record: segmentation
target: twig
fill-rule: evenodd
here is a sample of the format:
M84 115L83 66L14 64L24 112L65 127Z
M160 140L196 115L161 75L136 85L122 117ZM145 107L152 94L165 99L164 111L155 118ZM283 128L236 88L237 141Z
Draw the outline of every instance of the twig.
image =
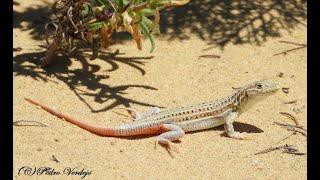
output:
M44 123L36 121L37 120L16 120L18 121L14 121L13 124L13 125L20 126L26 126L24 125L18 125L18 123L23 122L32 122L37 123L45 127L48 127L48 125Z
M283 103L285 104L293 104L297 102L297 100L293 100L289 101Z
M284 51L280 53L275 54L272 56L276 56L282 54L286 55L287 53L292 51L304 48L308 47L307 46L307 44L300 44L292 42L284 41L279 41L279 42L291 44L301 46L296 48L295 48Z
M53 154L51 160L55 161L55 162L59 163L59 162L55 156Z
M273 145L276 145L285 140L289 138L295 134L296 133L293 133L291 134L286 137L282 139Z
M108 1L116 13L117 13L117 11L112 1L110 0L108 0Z
M289 113L285 112L278 112L281 114L288 117L294 121L296 125L299 125L299 123L295 116Z
M220 58L220 56L218 55L202 55L198 57L209 58Z
M307 47L305 45L304 47L292 48L294 49L287 50L283 52L272 55L275 56L282 54L286 55L288 52L300 49Z
M306 137L307 137L307 133L305 132L303 132L293 128L291 129L292 128L287 128L287 130L297 132L301 134Z
M289 150L284 150L283 153L285 153L297 155L306 155L306 153L297 152L293 152Z
M259 152L254 154L255 155L267 153L272 151L277 150L284 149L284 151L282 152L286 153L298 155L305 155L305 153L301 153L297 152L300 151L292 146L294 145L290 145L286 144L284 145L275 147L271 147Z
M274 122L274 124L287 128L292 128L290 129L295 128L297 128L307 132L307 131L303 126L297 125L284 124L282 123Z
M74 7L70 6L67 12L68 17L71 23L74 27L76 30L74 33L75 34L79 33L78 32L78 28L75 24L72 19L73 15L72 12L73 8Z
M301 44L287 41L280 41L278 42L285 43L301 46L308 46L305 44Z
M304 126L292 125L288 124L284 124L276 122L273 123L280 126L281 126L285 128L290 131L294 131L294 133L292 135L298 132L299 133L306 137L307 137L307 130L302 127ZM299 128L301 130L298 130ZM298 129L296 129L297 127Z
M288 145L286 144L284 145L275 147L271 147L266 149L254 154L255 155L267 153L275 150L278 150L286 148L292 148L292 145Z
M275 122L274 123L274 124L287 128L295 128L296 127L297 128L302 126L293 125L287 124L286 124Z
M13 51L21 51L23 49L20 47L16 47L18 48L13 48Z

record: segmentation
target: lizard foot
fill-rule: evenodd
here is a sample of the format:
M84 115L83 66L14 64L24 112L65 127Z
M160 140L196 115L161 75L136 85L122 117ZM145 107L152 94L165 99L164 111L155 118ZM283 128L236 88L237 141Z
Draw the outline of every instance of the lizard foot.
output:
M248 137L247 134L248 133L243 133L235 132L231 134L228 134L229 137L232 138L240 140L248 140L252 139Z
M176 152L180 153L180 152L178 148L174 143L167 139L162 137L157 137L156 141L155 142L155 150L158 143L160 144L164 144L167 145L169 150L172 152L172 151L176 151Z
M185 132L179 126L172 124L164 124L160 126L160 130L161 129L165 132L158 136L156 140L156 144L159 143L159 144L163 144L167 145L171 153L173 151L179 152L179 150L176 146L176 145L171 142L174 141L178 140L182 137L184 136Z

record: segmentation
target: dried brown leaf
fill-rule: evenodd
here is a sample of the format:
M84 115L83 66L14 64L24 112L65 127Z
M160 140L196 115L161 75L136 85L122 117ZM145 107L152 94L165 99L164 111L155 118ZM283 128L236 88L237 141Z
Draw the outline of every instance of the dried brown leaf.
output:
M151 25L150 28L150 33L152 33L154 29L156 26L156 24L157 26L160 20L160 16L159 11L155 9L154 11L153 9L154 15L154 20Z
M174 1L164 1L162 4L166 6L170 6L168 7L173 6L181 6L186 4L190 2L190 0L176 0Z
M139 24L134 24L132 25L133 31L132 36L135 41L136 41L137 47L140 51L142 48L142 36L139 26Z
M122 13L123 20L123 24L125 28L127 31L128 32L131 34L133 33L133 29L131 25L132 19L128 14L128 12L126 11Z
M118 26L117 25L118 21L116 13L114 13L110 20L110 24L112 29L116 29L116 31Z
M93 41L93 32L92 31L88 31L86 34L86 39L91 45Z
M100 32L100 43L101 47L106 48L108 47L112 40L111 37L112 33L112 29L111 28L107 28L107 26L105 25L103 25Z

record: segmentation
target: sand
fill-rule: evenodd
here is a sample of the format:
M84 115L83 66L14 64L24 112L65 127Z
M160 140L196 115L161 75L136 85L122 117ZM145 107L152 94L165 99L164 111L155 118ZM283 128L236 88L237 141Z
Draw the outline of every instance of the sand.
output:
M262 16L265 21L247 22L253 19L250 15L237 18L237 5L229 4L230 13L235 15L229 19L224 17L226 2L193 2L189 7L178 7L163 11L161 18L162 34L156 37L156 47L153 53L149 54L150 44L147 38L143 42L143 49L139 51L132 39L116 35L114 44L95 60L90 61L90 49L81 48L69 59L65 57L59 57L53 66L45 70L35 67L44 49L38 46L45 44L43 26L48 22L49 8L54 1L42 1L30 0L13 7L14 11L13 44L23 50L13 52L13 78L14 82L13 113L13 120L37 120L50 126L13 126L13 157L13 179L20 179L191 179L307 179L307 156L284 153L280 150L258 155L254 154L267 148L285 145L292 145L302 153L307 153L307 144L306 137L299 133L292 135L293 132L274 124L274 122L294 124L292 120L278 112L287 112L295 116L302 126L307 127L307 85L306 81L307 63L306 48L274 56L276 54L299 46L278 42L283 40L298 43L306 43L306 6L299 1L283 7L279 2L267 1L259 6L259 0L251 4L256 13L265 12ZM261 79L269 79L277 83L282 88L289 88L289 92L285 93L281 90L255 106L236 120L234 126L237 131L248 133L250 140L237 140L226 137L223 127L187 134L176 144L182 152L170 154L163 146L154 147L155 136L143 136L128 138L118 138L98 136L60 119L25 101L25 96L85 122L99 125L127 123L131 120L120 119L121 115L111 111L115 107L131 106L145 113L152 105L166 109L214 100L229 95L234 87L241 86ZM32 171L47 167L51 168L41 174L24 175L29 166ZM217 55L221 57L209 58L199 57L203 55ZM208 14L208 8L212 8L214 12ZM284 104L295 99L294 104ZM68 173L72 170L78 174Z

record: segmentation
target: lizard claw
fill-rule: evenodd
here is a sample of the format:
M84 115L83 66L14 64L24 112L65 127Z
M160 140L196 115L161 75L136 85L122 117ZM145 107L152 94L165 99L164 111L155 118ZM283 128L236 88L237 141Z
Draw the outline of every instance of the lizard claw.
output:
M180 153L180 151L178 147L172 142L170 140L166 139L165 140L161 138L162 139L157 138L157 140L155 142L155 150L156 148L158 143L161 144L166 144L169 151L171 152L176 151L174 152Z
M130 113L133 117L133 120L137 120L141 119L141 117L140 113L136 110L132 108L115 107L114 109L119 109L126 110L132 112Z
M235 132L233 134L229 134L228 136L235 139L242 140L249 140L252 139L247 136L249 135L244 135L248 133L243 133Z
M169 150L174 151L178 153L180 153L180 152L179 148L173 143L171 141L168 145Z
M234 139L243 140L251 140L251 138L247 137L238 137L240 138L236 138Z

